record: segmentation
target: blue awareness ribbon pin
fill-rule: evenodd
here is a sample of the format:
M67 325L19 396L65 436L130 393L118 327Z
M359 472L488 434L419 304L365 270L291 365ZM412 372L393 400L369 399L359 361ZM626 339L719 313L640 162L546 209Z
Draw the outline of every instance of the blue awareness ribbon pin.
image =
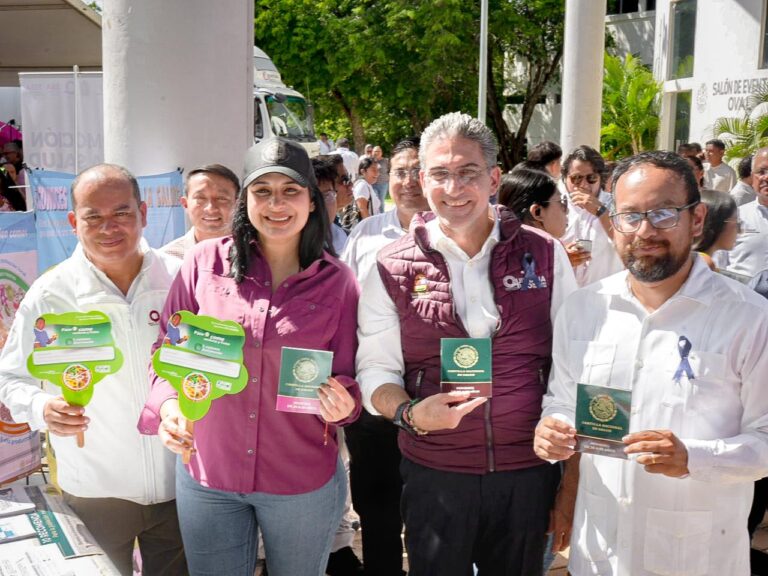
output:
M522 266L524 271L524 275L520 289L524 291L529 289L532 282L535 288L541 288L541 283L536 274L535 261L533 257L530 253L525 253L522 260Z
M685 374L689 380L695 379L694 373L690 364L688 358L692 345L690 341L684 336L680 336L678 343L678 351L681 358L680 363L673 377L674 381L679 384L682 377Z

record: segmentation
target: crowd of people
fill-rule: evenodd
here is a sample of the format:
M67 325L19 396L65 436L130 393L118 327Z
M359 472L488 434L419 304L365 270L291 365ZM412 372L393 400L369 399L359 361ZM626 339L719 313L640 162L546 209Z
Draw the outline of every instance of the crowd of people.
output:
M726 171L721 141L708 141L700 175L696 148L640 153L609 168L596 150L582 145L565 154L551 141L533 147L524 163L502 175L494 135L481 121L455 112L433 121L419 137L398 141L386 160L376 146L359 159L342 137L312 160L299 144L279 137L261 141L247 151L242 181L225 166L211 164L188 172L182 202L192 226L187 234L157 251L141 240L148 213L134 177L122 167L104 164L88 168L73 181L69 220L80 242L73 256L36 280L21 304L0 359L0 398L17 421L50 432L63 494L122 574L130 574L137 539L145 574L254 575L262 536L267 571L272 576L404 575L402 531L412 576L543 575L557 552L570 547L569 572L574 575L749 575L752 484L768 474L768 394L761 384L768 369L768 301L759 294L768 259L768 149L760 149L737 176ZM181 411L177 390L150 366L150 355L178 330L179 310L235 322L244 329L242 356L249 380L243 392L219 397L191 432ZM35 323L43 314L99 310L110 316L115 343L126 359L122 371L104 378L87 407L73 405L28 373ZM319 415L275 410L284 348L333 351L332 374L318 389ZM626 429L615 442L613 457L579 450L577 397L582 386L601 390L600 401L629 394ZM479 395L445 388L443 344L461 338L492 371L491 393ZM362 560L351 549L352 507L362 527ZM765 511L764 488L758 488L752 518ZM730 269L747 258L756 271L749 276ZM482 341L491 343L484 358L472 346ZM86 447L77 448L75 437L88 430Z

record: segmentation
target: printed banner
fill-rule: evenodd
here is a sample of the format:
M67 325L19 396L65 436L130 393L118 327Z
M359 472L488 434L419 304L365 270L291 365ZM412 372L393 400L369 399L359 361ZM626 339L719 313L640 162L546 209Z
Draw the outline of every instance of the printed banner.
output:
M30 212L0 213L0 349L4 346L9 331L20 303L36 276L36 239L34 215ZM40 467L40 437L38 432L33 432L25 423L15 423L5 405L0 404L0 484L28 475Z
M67 214L71 209L70 188L75 176L71 174L41 170L34 170L30 172L29 182L37 223L38 270L41 274L70 256L77 245L77 239L68 220ZM182 175L178 170L166 174L138 177L142 198L148 204L147 225L143 235L151 247L159 248L170 241L183 235L186 231L184 212L180 202L183 191Z
M24 154L27 165L33 168L72 173L100 163L104 161L103 140L103 95L101 73L85 72L77 75L70 73L45 74L25 73L20 74L21 102ZM77 135L74 129L77 115ZM76 91L80 99L76 102Z
M184 211L180 201L183 194L183 181L181 172L174 171L165 174L150 176L138 177L142 199L147 203L147 225L144 231L144 237L152 248L159 248L186 233L186 228Z

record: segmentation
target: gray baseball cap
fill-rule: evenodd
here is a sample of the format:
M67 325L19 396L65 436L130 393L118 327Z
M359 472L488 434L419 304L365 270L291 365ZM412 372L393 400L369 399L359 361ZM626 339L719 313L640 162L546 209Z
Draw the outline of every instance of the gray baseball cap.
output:
M250 148L245 155L243 189L247 188L249 184L264 174L273 173L283 174L293 179L301 186L309 188L317 186L311 161L304 147L294 141L279 137L273 137L262 140Z

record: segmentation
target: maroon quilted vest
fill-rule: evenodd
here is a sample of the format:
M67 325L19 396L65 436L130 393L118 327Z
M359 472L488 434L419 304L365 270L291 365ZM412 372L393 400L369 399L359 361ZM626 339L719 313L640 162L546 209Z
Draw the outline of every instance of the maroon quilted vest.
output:
M554 262L554 239L534 229L524 225L506 208L496 207L500 228L500 241L492 250L489 276L493 284L494 296L501 320L492 338L493 398L467 415L456 429L433 432L420 437L400 432L399 443L402 453L414 462L441 470L470 473L521 469L542 464L532 450L534 429L540 417L542 396L545 392L551 356L552 332L550 312ZM409 396L423 398L440 392L440 338L468 336L453 305L448 267L442 255L430 246L425 220L433 215L417 214L412 221L409 234L381 250L378 256L378 269L384 285L399 312L401 338L405 369L405 385ZM537 277L539 286L529 280Z

